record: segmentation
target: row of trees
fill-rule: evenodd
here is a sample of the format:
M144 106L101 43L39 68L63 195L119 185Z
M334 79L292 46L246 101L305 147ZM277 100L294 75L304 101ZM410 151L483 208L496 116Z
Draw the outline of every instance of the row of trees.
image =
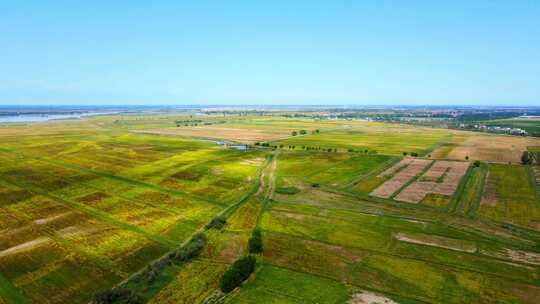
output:
M248 242L249 255L243 257L234 262L223 275L220 282L220 290L225 293L229 293L242 284L254 272L256 265L256 258L254 254L259 254L263 252L262 233L257 227L253 232Z
M305 130L302 130L298 131L292 131L291 134L293 136L297 136L298 134L303 135L307 134L307 131ZM316 134L320 133L320 130L318 129L312 131L312 134Z
M418 157L418 153L414 152L412 152L411 151L410 156L414 157ZM407 152L403 152L403 156L406 156L410 153Z

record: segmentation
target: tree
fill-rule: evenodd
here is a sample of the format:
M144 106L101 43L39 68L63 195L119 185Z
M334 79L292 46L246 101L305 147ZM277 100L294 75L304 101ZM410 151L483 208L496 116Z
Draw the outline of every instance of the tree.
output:
M122 303L135 304L143 303L143 299L137 294L131 290L124 288L116 288L114 289L98 293L94 299L96 304Z
M466 155L465 160L469 160L469 156L467 156Z
M403 156L407 156L408 153L407 152L403 152Z
M255 270L256 263L256 259L253 255L248 255L236 261L223 275L220 282L220 289L225 293L231 292L233 290L249 277L251 273Z
M308 133L307 132L306 130L300 130L300 134L304 135Z
M528 151L524 151L522 154L521 159L522 164L527 165L528 165L532 164L532 159L530 153Z
M480 167L480 161L476 160L475 162L474 160L473 166L476 168Z
M297 132L296 131L292 131L291 135L294 136L298 135L297 134Z
M249 252L254 254L258 254L263 252L263 248L261 231L258 228L254 230L252 235L248 242Z
M205 227L207 229L215 229L219 230L223 228L223 227L226 223L226 218L223 216L216 216L218 217L214 217Z

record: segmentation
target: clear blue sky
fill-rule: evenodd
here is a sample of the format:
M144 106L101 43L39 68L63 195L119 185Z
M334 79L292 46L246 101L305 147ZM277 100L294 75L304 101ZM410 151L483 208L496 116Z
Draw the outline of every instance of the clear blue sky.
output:
M45 105L80 104L317 104L540 105L540 1L275 1L11 1L0 1L0 104Z

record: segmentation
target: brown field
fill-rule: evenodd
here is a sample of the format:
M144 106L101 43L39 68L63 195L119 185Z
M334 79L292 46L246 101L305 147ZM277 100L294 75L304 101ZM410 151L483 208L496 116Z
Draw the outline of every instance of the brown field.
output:
M482 205L480 206L486 206L495 207L497 204L496 188L496 184L493 180L489 178L489 172L488 172L484 181L484 192L482 196L480 204Z
M431 160L419 159L413 159L407 167L400 171L396 174L390 179L370 193L370 195L379 197L384 198L389 198L394 193L398 190L412 178L420 173L425 167L431 163Z
M420 178L424 180L434 180L432 181L416 181L399 193L396 197L397 200L413 203L419 203L428 193L439 194L449 196L453 195L461 179L467 170L469 163L467 162L443 161L438 161ZM436 182L438 178L443 178L442 182Z
M241 143L250 144L261 141L272 141L287 138L290 134L290 132L283 130L262 129L246 128L233 128L221 126L211 126L196 126L190 127L168 128L132 131L132 132L172 136L179 136L214 139L237 142Z
M379 174L378 177L382 177L391 176L404 167L408 166L412 161L414 159L410 158L405 158L403 159L389 168Z
M536 146L540 144L540 139L529 137L524 137L500 135L496 135L481 133L461 133L453 137L452 143L439 147L432 152L432 156L436 158L445 158L459 160L463 160L468 156L470 160L481 160L495 162L508 162L519 163L522 152L526 150L530 146Z

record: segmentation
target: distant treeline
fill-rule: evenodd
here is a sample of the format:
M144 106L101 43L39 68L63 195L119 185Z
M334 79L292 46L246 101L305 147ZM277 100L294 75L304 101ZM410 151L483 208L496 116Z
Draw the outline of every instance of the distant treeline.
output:
M457 120L464 122L480 121L500 119L504 119L518 117L524 115L534 115L532 116L540 115L540 111L527 112L525 111L517 112L513 111L509 112L505 111L503 112L489 112L469 113L465 113L458 116Z

